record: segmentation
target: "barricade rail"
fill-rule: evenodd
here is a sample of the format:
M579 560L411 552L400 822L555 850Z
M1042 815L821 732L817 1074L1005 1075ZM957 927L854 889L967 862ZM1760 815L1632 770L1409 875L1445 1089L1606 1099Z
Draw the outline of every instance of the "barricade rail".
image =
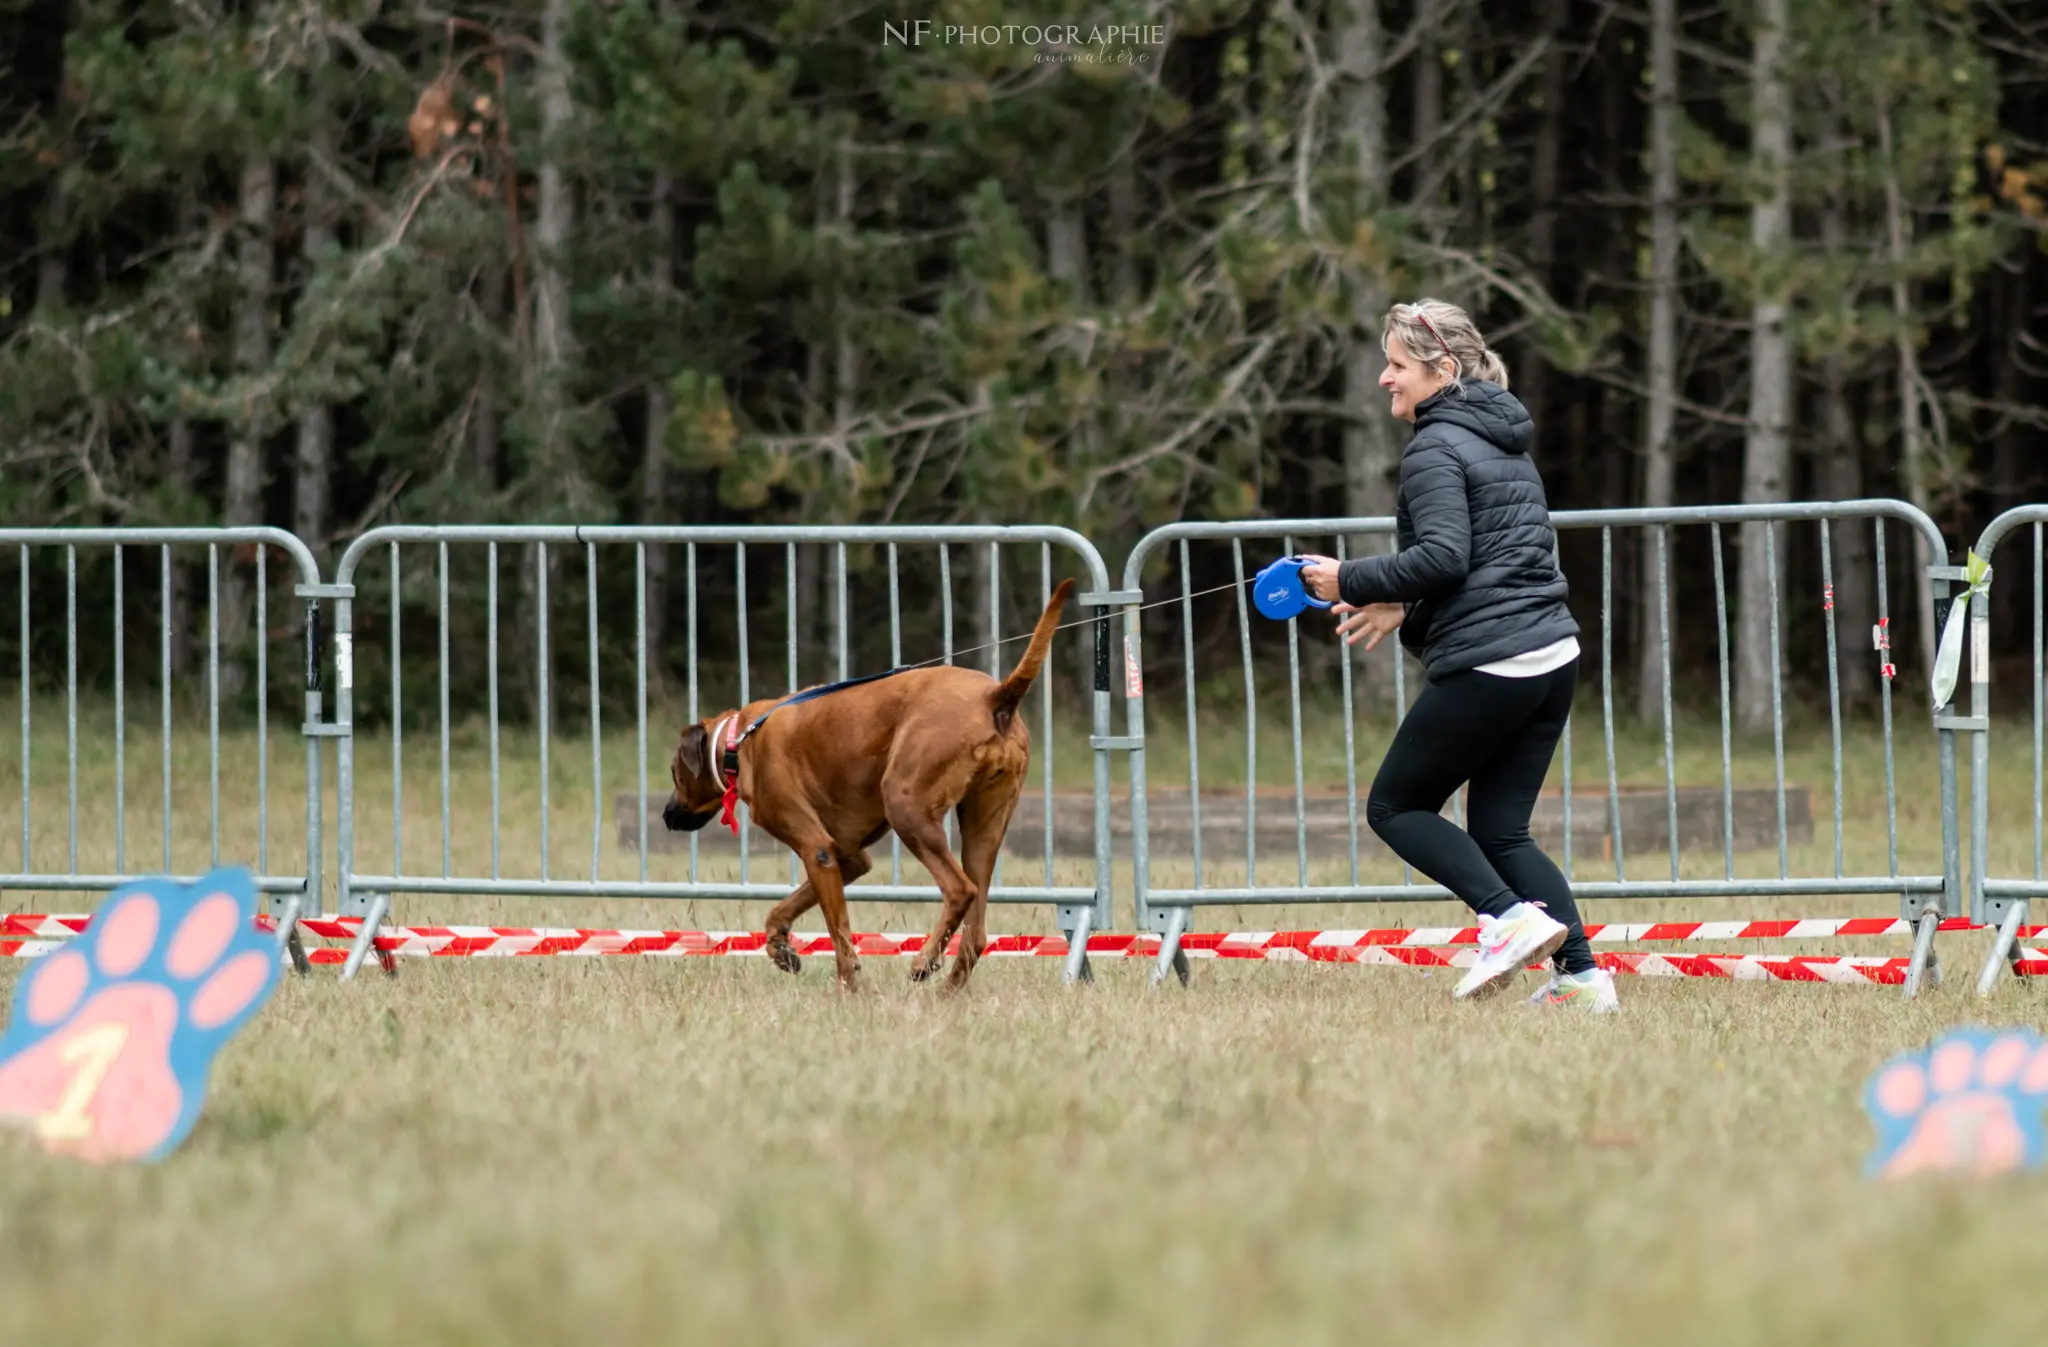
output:
M371 634L354 626L366 560L384 554L389 585L391 862L381 873L363 868L358 822L357 733L344 737L340 751L339 910L365 919L344 976L355 973L396 893L672 899L779 899L803 881L795 857L787 854L787 883L759 880L756 831L741 806L737 878L713 879L704 873L706 839L690 835L687 879L650 879L648 867L649 670L647 588L649 547L681 548L686 580L687 706L663 722L673 728L721 708L799 689L798 548L831 548L838 678L868 671L849 668L849 546L882 547L887 555L891 668L905 664L898 561L903 548L938 548L944 649L910 652L910 663L930 657L954 661L951 548L986 548L987 592L989 627L1001 641L1003 549L1035 549L1040 605L1055 585L1055 552L1083 574L1075 620L1096 612L1097 672L1090 710L1095 808L1092 884L1056 885L1051 837L1056 675L1050 665L1038 683L1039 714L1029 728L1042 781L1047 837L1040 884L1005 884L1000 860L988 899L997 903L1049 903L1076 950L1069 974L1086 977L1086 935L1110 924L1108 570L1091 544L1071 530L1049 527L717 527L393 526L373 530L352 542L337 567L338 719L353 727L356 698L354 668ZM490 874L460 874L452 864L450 749L450 549L485 551L490 809ZM549 638L551 549L582 553L591 820L587 876L558 877L552 847L553 647ZM402 549L433 548L438 642L440 864L437 873L407 868L404 845ZM531 556L520 583L529 604L537 689L538 861L535 873L508 873L503 861L500 687L500 548ZM632 567L637 873L630 879L604 875L601 555L627 549ZM738 664L735 686L714 690L699 686L698 640L706 617L697 582L699 563L707 549L731 549ZM760 679L751 659L749 569L763 554L782 563L786 680ZM933 901L936 887L903 883L901 845L890 837L890 883L859 884L849 892L855 901ZM1023 653L1015 632L1001 647L973 651L997 677ZM665 797L671 737L655 746L660 795Z
M223 860L222 711L254 715L255 833L253 851L256 887L269 896L269 914L287 924L322 911L322 741L333 729L324 725L320 661L320 605L325 596L314 555L300 539L280 529L260 528L79 528L0 529L0 553L16 560L20 823L18 865L0 876L0 889L105 892L154 873L189 881ZM274 555L294 581L286 602L301 602L303 651L304 848L296 869L274 865L271 823L271 568ZM62 556L65 867L56 871L37 862L34 641L36 558ZM207 792L209 825L203 859L194 839L174 837L178 785L172 756L176 704L174 656L195 633L185 623L187 611L204 605L204 711L208 726ZM160 828L151 868L138 864L147 852L129 838L130 627L154 616ZM84 723L87 740L112 743L111 781L99 784L112 805L91 809L83 833L80 808L81 722L79 663L82 654L102 663L113 692L106 724ZM111 838L90 836L94 815L110 824ZM189 592L203 558L204 599ZM105 618L81 624L81 602ZM86 557L89 587L81 592L80 553ZM223 666L223 637L233 646Z
M1600 546L1599 635L1582 634L1583 662L1598 660L1612 880L1593 881L1575 872L1573 848L1574 748L1570 721L1562 745L1563 866L1577 896L1587 899L1895 893L1918 934L1905 992L1913 995L1933 954L1933 935L1960 891L1954 725L1936 716L1943 823L1941 872L1901 873L1891 677L1879 678L1885 755L1887 864L1882 872L1844 867L1840 650L1835 604L1835 526L1870 527L1878 629L1888 630L1890 587L1885 521L1900 523L1938 561L1947 555L1939 530L1925 514L1900 501L1868 500L1814 504L1555 512L1560 539L1596 530ZM1338 681L1343 723L1348 875L1343 883L1310 882L1303 743L1302 656L1297 617L1285 623L1295 854L1294 883L1261 884L1258 871L1258 701L1253 654L1254 624L1244 591L1246 541L1278 543L1277 554L1293 554L1309 541L1335 540L1327 552L1344 558L1353 538L1392 544L1393 521L1325 518L1244 523L1187 523L1162 526L1138 542L1126 563L1126 734L1136 745L1129 781L1136 921L1164 936L1154 979L1189 972L1179 946L1197 906L1442 900L1451 896L1441 887L1417 883L1404 865L1400 884L1365 882L1361 869L1354 685L1365 665L1339 646ZM1830 874L1795 877L1788 868L1780 528L1793 523L1817 524L1832 752L1833 856ZM1720 684L1723 874L1719 879L1683 875L1674 736L1671 530L1703 525L1710 543ZM1646 529L1655 559L1668 878L1629 875L1616 747L1613 651L1616 621L1615 530ZM1208 884L1202 844L1197 645L1194 630L1191 543L1229 543L1245 710L1244 822L1244 884ZM1769 678L1778 874L1772 879L1736 875L1730 620L1723 526L1741 525L1747 545L1762 549L1769 600ZM1176 549L1193 845L1193 885L1169 887L1153 883L1149 794L1157 784L1146 765L1142 607L1163 591L1144 584L1147 565L1171 547ZM1399 718L1406 715L1408 677L1397 641L1383 642ZM1937 603L1946 599L1956 570L1932 564L1927 577Z
M989 899L1054 907L1070 977L1086 977L1090 939L1112 929L1112 755L1130 754L1128 821L1136 930L1159 936L1156 976L1188 970L1181 946L1199 906L1445 899L1403 867L1400 884L1375 880L1362 813L1357 709L1387 688L1403 711L1415 678L1391 640L1375 655L1317 649L1307 663L1332 666L1343 720L1342 850L1334 795L1313 815L1304 736L1304 655L1297 623L1254 623L1246 602L1247 543L1392 548L1392 519L1321 519L1161 527L1135 545L1116 589L1098 550L1081 534L1055 527L735 527L389 526L355 538L325 584L311 548L286 531L271 529L0 529L0 564L17 563L20 849L0 889L95 892L156 872L190 878L241 847L280 921L323 913L323 740L336 739L335 906L358 933L344 970L353 975L402 895L779 899L799 880L791 857L786 883L750 822L736 841L691 833L683 856L651 862L674 730L710 711L800 687L804 659L858 675L855 631L889 625L889 666L955 656L1001 673L1057 577L1072 571L1083 587L1041 680L1030 724L1043 857L1005 856ZM1817 504L1557 512L1561 552L1582 596L1599 548L1599 631L1582 635L1587 667L1598 661L1605 794L1575 792L1573 728L1563 740L1560 852L1582 899L1896 894L1915 947L1902 981L1911 996L1934 964L1935 929L1965 912L2001 931L1980 985L2025 962L2015 943L2031 897L2048 896L2043 870L2043 532L2048 505L2014 510L1987 527L1976 548L1988 560L2008 532L2033 527L2033 875L1990 859L1988 612L1972 610L1971 714L1933 708L1942 826L1939 865L1902 859L1892 679L1878 680L1885 767L1885 861L1844 852L1842 664L1864 633L1836 630L1837 544L1857 538L1859 575L1875 574L1867 610L1884 630L1896 596L1924 582L1939 614L1962 576L1932 520L1902 501L1868 500ZM1804 524L1818 536L1797 562L1821 580L1833 786L1827 821L1796 812L1786 778L1786 529ZM1674 739L1674 671L1707 623L1672 613L1672 573L1687 545L1695 567L1712 566L1723 774L1708 826L1683 820ZM1731 606L1723 530L1736 530L1767 558L1773 786L1767 804L1737 787L1733 768ZM1192 883L1157 883L1165 778L1147 769L1144 610L1164 606L1177 619L1188 744L1186 804ZM1623 788L1615 721L1617 596L1655 627L1663 791ZM303 647L304 851L272 837L271 654L280 639ZM1284 645L1291 749L1291 828L1261 833L1259 648ZM1204 802L1204 679L1243 684L1243 811ZM1054 873L1056 747L1079 753L1068 725L1086 724L1088 804L1085 875ZM680 705L648 704L661 653L648 649L650 556L660 551L683 608ZM1197 657L1228 642L1198 642L1196 550L1226 544L1238 656L1223 667ZM173 763L172 731L196 699L208 721L205 838L173 830L174 803L196 790L191 766ZM455 768L452 684L487 682L488 781L472 781ZM559 829L557 724L568 718L576 755L588 748L589 857ZM140 843L130 820L149 816L147 793L131 793L131 700L155 700L158 836ZM65 827L51 826L52 742L42 710L62 658ZM820 651L796 586L804 550L822 566L835 639ZM854 888L854 900L932 901L936 889L905 881L900 843L891 837L888 872ZM367 797L388 735L390 852L377 858ZM457 831L456 790L489 795L488 857ZM1964 875L1955 735L1973 734L1970 864ZM1123 734L1112 732L1110 608L1123 609ZM438 730L438 771L425 789L408 775L405 740ZM1617 578L1616 540L1635 534L1654 604ZM1060 643L1092 638L1082 708L1060 715L1075 690ZM111 783L102 783L100 711L79 689L112 687ZM1795 838L1832 827L1832 864L1790 865ZM971 615L1006 645L992 651L954 631L960 590ZM928 584L906 591L901 578L936 561L939 635L932 649ZM1737 839L1777 854L1776 874L1738 874ZM1243 828L1241 884L1225 874L1214 839ZM451 578L482 570L482 602L452 605ZM729 667L700 660L700 636L733 636ZM323 628L333 631L334 720L325 720ZM1718 830L1718 875L1683 856ZM500 702L513 676L534 704L509 718ZM1899 536L1924 552L1924 578L1896 557ZM42 625L62 589L63 650ZM507 823L505 803L529 792L539 806ZM763 635L784 647L780 662L750 654ZM607 783L628 786L607 829ZM133 658L136 627L147 629L153 660ZM733 591L715 604L702 578L714 574ZM1589 849L1613 867L1611 877L1586 872ZM292 585L280 626L277 569ZM624 738L632 766L606 773ZM1275 848L1293 875L1272 883ZM1145 574L1177 561L1177 582ZM157 669L137 688L132 663ZM874 561L854 577L850 551Z

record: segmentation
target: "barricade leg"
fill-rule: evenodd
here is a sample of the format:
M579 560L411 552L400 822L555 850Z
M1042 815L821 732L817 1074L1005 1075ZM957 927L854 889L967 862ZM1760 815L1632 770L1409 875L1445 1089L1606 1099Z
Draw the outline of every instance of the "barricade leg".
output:
M1157 960L1151 976L1151 985L1157 986L1164 982L1169 973L1175 975L1183 987L1188 986L1191 979L1190 965L1182 943L1188 924L1189 909L1183 907L1171 909L1163 932Z

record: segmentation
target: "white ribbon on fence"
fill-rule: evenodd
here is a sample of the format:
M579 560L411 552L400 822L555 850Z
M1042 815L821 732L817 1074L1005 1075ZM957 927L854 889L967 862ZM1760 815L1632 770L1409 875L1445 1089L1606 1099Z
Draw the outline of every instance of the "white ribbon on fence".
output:
M1950 703L1959 675L1964 636L1970 599L1987 594L1993 569L1972 550L1967 556L1965 590L1954 599L1941 635L1932 676L1933 706L1938 710ZM1978 651L1979 659L1985 652Z

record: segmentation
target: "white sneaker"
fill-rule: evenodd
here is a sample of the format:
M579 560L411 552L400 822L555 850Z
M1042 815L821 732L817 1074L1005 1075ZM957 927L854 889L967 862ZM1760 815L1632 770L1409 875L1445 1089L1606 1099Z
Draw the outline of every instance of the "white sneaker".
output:
M1567 938L1567 927L1548 916L1537 904L1519 901L1498 918L1482 914L1479 918L1479 957L1454 990L1456 1000L1490 995L1503 989L1509 981L1526 967L1552 955Z
M1612 973L1604 969L1595 969L1576 975L1554 974L1548 983L1531 998L1529 1004L1534 1006L1565 1007L1596 1014L1618 1014L1620 1009Z

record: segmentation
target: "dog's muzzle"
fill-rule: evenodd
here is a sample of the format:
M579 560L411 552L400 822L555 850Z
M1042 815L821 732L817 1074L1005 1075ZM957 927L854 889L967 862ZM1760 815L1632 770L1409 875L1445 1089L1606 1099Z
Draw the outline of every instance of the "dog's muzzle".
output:
M715 809L699 813L687 811L672 799L664 808L661 817L666 828L671 831L695 832L706 826L720 812Z

